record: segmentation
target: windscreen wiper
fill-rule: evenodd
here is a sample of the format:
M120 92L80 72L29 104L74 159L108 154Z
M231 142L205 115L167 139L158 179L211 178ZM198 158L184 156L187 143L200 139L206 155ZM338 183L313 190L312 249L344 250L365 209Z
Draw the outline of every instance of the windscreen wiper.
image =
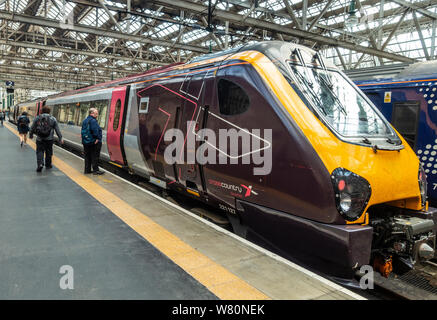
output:
M319 80L325 84L329 91L331 95L331 96L341 111L347 116L347 111L346 111L338 97L333 90L333 85L331 77L322 58L320 57L319 53L315 53L313 60L318 60L327 77L327 79L326 79L320 74L316 71L314 72L316 73Z
M314 61L317 60L318 60L321 67L325 73L327 77L327 81L326 79L325 81L331 90L333 87L333 85L331 77L329 74L326 66L323 59L317 51L313 57Z
M301 52L300 49L296 48L293 52L293 55L297 55L299 61L304 68L304 71L306 76L308 80L307 82L308 82L311 87L313 87L313 83L310 79L310 75L308 73L308 68L303 57Z
M387 138L386 141L387 142L394 145L398 145L402 144L402 141L401 140L397 141L393 141L391 138Z
M372 144L370 140L366 137L361 137L364 139L361 141L367 144L371 144L370 145Z
M300 81L304 83L307 89L306 91L309 92L312 97L320 107L319 109L323 112L325 116L329 116L324 108L323 104L320 100L318 96L314 91L312 88L312 86L299 71L296 70L295 74L297 75Z

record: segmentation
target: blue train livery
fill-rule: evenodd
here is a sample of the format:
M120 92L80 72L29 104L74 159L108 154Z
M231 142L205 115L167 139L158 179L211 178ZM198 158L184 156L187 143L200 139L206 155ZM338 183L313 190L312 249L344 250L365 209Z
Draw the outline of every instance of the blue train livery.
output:
M430 61L412 64L392 78L354 81L357 85L370 99L379 109L411 146L418 156L427 175L428 187L428 199L431 206L437 206L437 61Z

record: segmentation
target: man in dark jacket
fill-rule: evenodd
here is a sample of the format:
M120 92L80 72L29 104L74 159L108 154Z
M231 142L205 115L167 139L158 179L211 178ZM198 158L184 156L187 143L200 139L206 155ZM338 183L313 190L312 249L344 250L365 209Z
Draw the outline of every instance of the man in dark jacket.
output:
M84 173L87 174L93 173L95 175L100 175L105 173L99 170L98 162L102 145L102 130L99 125L97 120L98 114L98 110L95 108L91 108L89 111L89 116L83 121L82 126L82 143L84 148L85 158L85 166ZM93 171L90 171L92 167Z
M2 109L1 111L0 109L0 118L1 126L3 126L3 122L5 118L5 114Z
M58 137L60 143L63 144L62 134L61 134L56 118L50 115L50 109L47 105L42 108L42 114L38 115L34 120L31 127L29 132L29 136L32 140L33 134L37 134L36 144L37 168L36 172L41 172L44 165L44 153L45 155L45 163L46 169L51 169L52 167L53 144L54 132L55 130Z

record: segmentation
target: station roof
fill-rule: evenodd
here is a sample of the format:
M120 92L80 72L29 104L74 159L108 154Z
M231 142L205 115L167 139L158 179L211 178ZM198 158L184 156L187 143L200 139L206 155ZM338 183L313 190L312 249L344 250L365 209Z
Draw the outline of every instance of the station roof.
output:
M398 64L408 65L415 62L436 59L436 34L437 0L352 0L245 0L18 0L0 0L0 72L2 80L10 80L28 89L51 89L61 91L123 77L155 67L189 60L202 54L224 50L263 40L280 40L299 43L321 51L323 55L345 70L354 70L362 68L391 66Z

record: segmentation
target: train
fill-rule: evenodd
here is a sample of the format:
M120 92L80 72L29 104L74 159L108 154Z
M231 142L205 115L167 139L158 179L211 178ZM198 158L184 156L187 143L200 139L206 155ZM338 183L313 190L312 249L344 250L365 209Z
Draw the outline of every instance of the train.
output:
M437 91L437 61L425 61L409 65L394 76L375 79L369 79L354 81L358 86L406 140L419 158L427 176L428 188L428 197L430 205L437 206Z
M437 219L436 209L428 206L426 174L413 150L403 136L393 128L383 115L354 83L318 52L301 45L279 41L266 41L197 57L185 63L177 63L128 77L15 105L10 114L10 121L14 122L24 109L32 116L40 113L42 106L49 106L57 119L66 145L81 151L81 124L91 106L99 110L98 122L103 129L103 143L101 159L148 180L153 184L197 200L217 210L228 220L237 235L259 244L286 258L296 261L337 279L351 279L362 266L371 265L387 275L399 265L411 267L434 256Z

